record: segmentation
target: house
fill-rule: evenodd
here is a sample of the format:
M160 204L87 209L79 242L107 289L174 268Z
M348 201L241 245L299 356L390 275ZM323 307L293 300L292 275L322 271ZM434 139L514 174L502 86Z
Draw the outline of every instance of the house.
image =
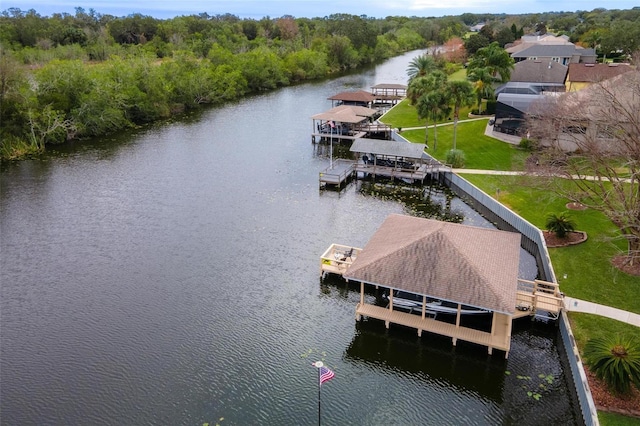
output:
M526 136L526 123L527 115L534 104L540 102L544 97L564 92L565 87L563 83L543 83L510 81L496 89L496 94L497 100L493 131L511 135ZM564 67L563 65L555 64L556 67Z
M546 83L560 84L564 85L569 67L560 63L552 61L544 62L541 60L534 60L530 61L522 61L515 64L511 76L510 81L515 82Z
M568 36L554 36L550 34L543 35L525 35L518 40L505 46L505 50L511 55L535 45L574 45L569 40Z
M565 65L572 63L595 63L597 58L595 50L589 49L581 48L572 44L536 44L530 46L511 55L516 63L527 60L539 60L544 63L555 62Z
M568 68L568 73L565 84L567 92L580 90L594 83L597 83L614 77L620 74L634 70L629 64L618 63L602 64L598 63L594 64L571 63Z
M625 150L637 150L637 142L640 138L640 71L632 70L598 83L594 83L581 90L564 93L553 100L548 97L528 109L539 121L535 127L538 138L542 146L552 146L567 152L582 150L625 153Z

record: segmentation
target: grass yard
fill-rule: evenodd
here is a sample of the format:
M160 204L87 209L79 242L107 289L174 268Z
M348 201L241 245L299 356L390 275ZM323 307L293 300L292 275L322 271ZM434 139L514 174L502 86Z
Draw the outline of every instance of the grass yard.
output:
M609 259L627 246L619 237L619 231L603 213L588 209L581 211L569 211L579 230L586 232L589 238L586 242L574 246L549 249L554 270L562 291L569 296L615 307L640 314L640 278L629 275L619 271L611 265ZM509 176L463 175L463 177L489 194L539 228L544 230L547 215L551 213L558 214L569 210L564 205L569 201L549 191L534 188L533 176Z
M496 170L524 170L524 163L528 154L512 145L484 135L484 130L487 124L488 118L474 121L459 122L457 131L456 144L457 148L463 151L466 159L464 168L473 169ZM448 124L437 127L437 146L434 150L434 129L429 127L429 146L428 153L439 160L445 162L447 152L453 147L453 124ZM402 136L413 142L424 143L425 137L425 129L402 131Z
M598 418L601 426L640 426L640 419L636 418L629 417L623 416L619 414L602 412L598 412Z
M395 128L425 127L426 121L418 117L415 107L410 105L408 100L406 98L381 117L380 121ZM466 107L460 109L460 119L466 119L472 108ZM453 120L453 114L438 123L447 123ZM429 125L433 124L430 120Z
M448 80L451 81L466 81L467 79L467 71L464 67L448 76Z

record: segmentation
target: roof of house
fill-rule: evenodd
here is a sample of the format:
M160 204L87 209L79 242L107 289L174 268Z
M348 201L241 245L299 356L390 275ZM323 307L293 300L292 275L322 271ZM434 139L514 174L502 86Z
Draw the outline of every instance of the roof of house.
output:
M640 109L640 70L635 69L621 74L601 82L592 84L581 90L560 95L558 100L563 110L587 119L610 119L614 114L621 122L630 118L622 114L618 114L617 111L623 111L638 113Z
M534 45L574 45L567 38L563 36L557 37L550 35L543 36L523 36L521 39L517 40L513 43L506 45L505 50L510 54L512 54L521 51Z
M349 102L357 102L368 103L373 101L377 98L371 93L363 90L358 91L342 92L328 98L329 100Z
M344 123L359 123L379 113L377 110L360 106L348 105L340 105L325 112L314 115L311 118L315 120L321 120L330 121L328 120Z
M545 95L524 94L514 93L500 93L497 98L498 104L503 104L509 106L518 110L524 113L528 112L534 104L534 103L545 99Z
M622 63L618 64L603 64L599 63L595 64L573 63L569 65L569 70L567 80L574 82L594 83L603 81L623 73L634 70L631 65Z
M508 314L515 313L521 235L515 233L395 214L387 217L343 276L348 279L400 290Z
M576 54L583 56L596 56L594 49L588 49L578 48L572 44L534 44L527 48L512 54L512 58L525 58L534 57L538 58L543 57L571 57Z
M404 142L400 141L392 141L379 139L359 138L355 139L350 149L350 152L400 157L412 159L429 159L428 155L424 153L424 145Z
M553 61L548 61L533 60L529 61L522 61L515 64L509 81L516 82L552 83L564 83L567 74L568 68L567 66Z

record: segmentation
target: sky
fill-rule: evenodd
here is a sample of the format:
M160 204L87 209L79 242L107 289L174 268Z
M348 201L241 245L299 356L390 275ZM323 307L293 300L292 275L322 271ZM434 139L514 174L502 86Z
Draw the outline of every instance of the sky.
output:
M0 12L14 7L25 11L33 9L42 16L49 16L54 13L65 13L75 14L75 7L83 7L87 13L91 8L100 14L107 14L119 17L137 13L163 19L184 15L195 15L205 12L211 15L230 13L244 19L259 19L266 16L273 18L289 15L296 17L322 17L337 13L342 13L380 18L388 16L401 16L438 17L448 15L459 15L465 13L498 13L517 14L565 11L592 10L596 8L617 9L629 9L640 6L640 0L527 0L523 1L505 0L229 0L225 1L189 0L85 0L81 2L72 0L0 0Z

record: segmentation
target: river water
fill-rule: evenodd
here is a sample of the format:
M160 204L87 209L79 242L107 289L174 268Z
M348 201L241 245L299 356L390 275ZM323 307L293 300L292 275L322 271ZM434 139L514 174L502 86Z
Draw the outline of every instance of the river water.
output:
M0 201L1 249L1 357L0 422L5 425L60 424L310 425L318 422L317 372L310 363L322 359L337 375L322 386L322 423L328 425L507 424L571 424L577 422L557 348L557 327L542 321L523 320L516 325L509 359L486 355L486 349L461 343L454 349L449 340L395 327L388 330L378 321L353 321L358 294L338 279L319 280L319 256L333 242L363 247L388 214L413 212L405 203L365 191L362 184L353 184L340 192L318 190L318 174L329 162L311 143L312 115L332 107L328 97L344 90L365 89L376 83L405 83L407 63L420 52L411 52L358 74L287 88L98 141L55 147L42 159L2 164ZM456 198L451 207L463 213L465 222L488 226ZM444 200L443 192L434 190L434 198Z

